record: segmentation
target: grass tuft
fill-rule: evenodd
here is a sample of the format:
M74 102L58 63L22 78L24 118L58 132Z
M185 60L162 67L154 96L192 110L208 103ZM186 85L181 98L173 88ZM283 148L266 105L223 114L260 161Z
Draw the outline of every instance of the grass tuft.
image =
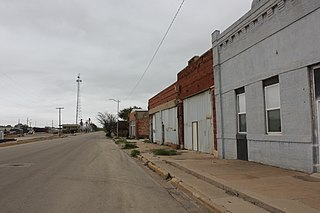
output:
M132 150L131 153L131 157L135 157L136 158L139 154L140 156L140 151L138 150Z
M138 145L137 147L135 142L127 142L123 144L125 145L121 148L124 149L131 149L138 148Z

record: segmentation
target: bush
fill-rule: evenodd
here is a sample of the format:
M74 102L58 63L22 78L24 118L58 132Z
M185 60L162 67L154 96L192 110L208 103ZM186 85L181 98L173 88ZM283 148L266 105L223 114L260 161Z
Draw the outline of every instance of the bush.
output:
M154 149L152 150L151 150L153 154L158 155L164 155L166 156L177 155L177 151L176 150L172 150L158 149Z
M123 144L125 145L121 148L124 149L131 149L138 148L138 145L137 147L135 142L127 142Z
M132 150L131 153L131 157L138 157L136 156L140 155L140 151L138 150Z

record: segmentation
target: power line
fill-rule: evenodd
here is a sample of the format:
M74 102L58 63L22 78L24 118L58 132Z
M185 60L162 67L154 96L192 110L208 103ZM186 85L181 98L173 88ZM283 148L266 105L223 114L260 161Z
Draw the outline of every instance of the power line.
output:
M134 87L131 91L129 95L129 97L131 96L142 80L149 69L154 60L162 45L170 30L181 9L185 1L186 0L182 0L182 1L179 7L170 24L165 33L156 50L147 66L144 72L141 76L140 78Z

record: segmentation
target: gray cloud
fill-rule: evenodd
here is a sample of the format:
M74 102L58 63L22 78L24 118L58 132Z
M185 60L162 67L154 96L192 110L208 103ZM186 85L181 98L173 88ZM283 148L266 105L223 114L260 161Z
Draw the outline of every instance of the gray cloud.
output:
M136 105L146 108L148 99L161 90L176 80L176 74L186 66L189 59L195 55L200 55L211 47L211 33L216 29L223 30L250 9L251 0L231 0L219 1L205 0L199 1L187 0L153 64L143 80L131 97L130 92L145 69L148 63L178 7L181 0L164 0L160 1L152 0L71 0L67 1L57 0L2 0L0 4L0 87L1 91L0 124L15 124L19 118L25 123L28 116L40 126L51 125L51 119L57 124L57 106L64 106L63 117L63 123L73 123L75 119L76 83L76 77L79 72L83 80L81 87L82 109L83 118L94 118L99 111L107 111L116 114L116 103L107 100L111 98L121 99L121 108Z

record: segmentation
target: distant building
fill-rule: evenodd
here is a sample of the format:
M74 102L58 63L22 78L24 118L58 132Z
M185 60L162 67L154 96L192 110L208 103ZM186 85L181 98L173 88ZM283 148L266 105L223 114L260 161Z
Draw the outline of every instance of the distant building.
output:
M80 128L80 125L78 124L62 124L62 130L64 133L68 133L70 134L79 132Z
M147 110L137 109L133 109L131 113L129 115L129 137L137 139L148 138L149 134L148 132L149 124L149 119L148 112Z
M119 131L118 136L121 137L128 137L129 135L129 125L128 123L130 122L126 121L119 121L118 130ZM115 124L112 129L112 134L114 135L118 135L116 134L117 132L117 128L116 124Z

